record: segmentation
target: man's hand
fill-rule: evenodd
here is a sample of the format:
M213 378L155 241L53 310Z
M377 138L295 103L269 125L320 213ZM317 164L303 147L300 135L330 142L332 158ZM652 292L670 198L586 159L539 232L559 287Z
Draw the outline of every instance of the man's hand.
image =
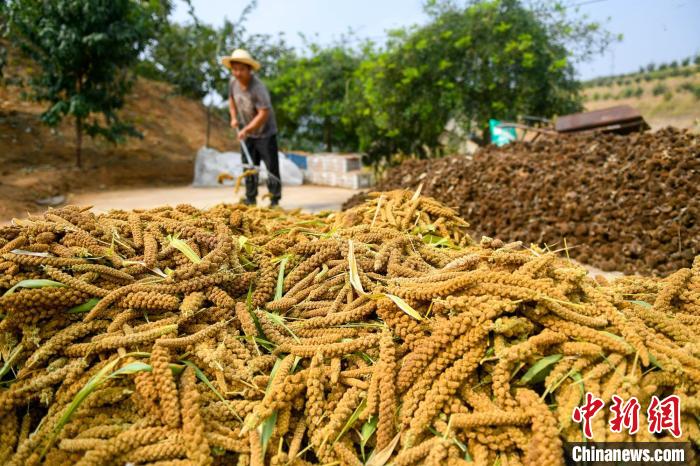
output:
M248 137L250 132L247 128L244 128L239 131L238 132L237 137L239 141L243 141L244 140Z
M230 126L234 129L238 129L238 122L235 118L231 118Z

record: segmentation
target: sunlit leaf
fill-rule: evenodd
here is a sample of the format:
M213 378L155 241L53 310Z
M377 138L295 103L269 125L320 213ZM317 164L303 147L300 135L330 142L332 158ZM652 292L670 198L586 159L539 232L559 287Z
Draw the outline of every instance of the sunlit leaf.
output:
M362 286L359 276L359 272L355 256L354 249L354 245L351 239L349 241L348 259L349 265L349 278L350 282L353 287L358 293L362 295L366 294Z
M371 416L363 425L360 431L360 446L363 458L365 458L365 448L367 443L375 432L377 428L378 422L378 416Z
M388 462L396 447L399 441L401 433L398 433L386 447L379 451L373 451L365 465L367 466L384 466Z
M167 239L170 245L179 251L184 255L192 262L196 264L201 263L202 260L196 252L184 241L180 239L176 236L168 235Z
M647 303L647 302L635 300L630 300L632 301L628 301L628 302L647 308L651 308L653 307L652 304Z
M13 253L11 254L20 255L30 256L41 257L55 257L50 254L51 253L44 252L40 252L28 251L20 249L15 249L9 252Z
M233 408L231 407L229 402L223 396L210 381L204 372L191 361L187 360L181 360L185 365L192 368L197 378L205 384L220 400L224 402L232 413L240 420L240 418Z
M360 404L356 408L348 419L338 435L333 442L334 443L338 441L354 424L359 418L362 412L366 406L366 400L367 399L363 398Z
M24 344L20 343L12 349L3 366L0 370L0 381L10 369L15 361L24 349Z
M413 308L406 302L401 298L395 295L387 293L383 294L390 299L404 312L411 317L417 320L423 320L423 317Z
M73 314L80 313L84 313L89 311L95 307L100 300L99 298L91 298L83 304L76 306L68 310L67 313Z
M560 360L564 356L561 354L553 354L542 358L535 363L530 368L523 376L520 380L521 383L527 384L540 382L545 379L547 375L551 370L553 365Z
M54 428L51 438L44 448L42 453L42 457L52 445L62 429L68 422L85 399L105 382L111 378L121 375L132 374L136 372L150 370L152 366L139 362L132 362L113 372L114 367L124 358L136 355L133 353L129 353L121 357L119 357L108 363L96 374L92 377L80 391L76 395L60 417Z
M32 288L55 287L66 287L66 285L62 283L56 281L45 279L30 279L26 280L23 280L19 282L5 292L2 296L6 296L14 293L16 289L21 288Z
M277 300L282 298L283 291L284 285L284 280L285 268L288 261L288 257L283 257L280 261L279 270L276 287L274 299Z
M258 433L259 431L262 446L263 458L265 457L268 445L274 431L277 419L278 414L276 410L258 427Z
M417 200L420 196L423 187L423 183L420 183L418 187L414 193L411 199L413 201Z

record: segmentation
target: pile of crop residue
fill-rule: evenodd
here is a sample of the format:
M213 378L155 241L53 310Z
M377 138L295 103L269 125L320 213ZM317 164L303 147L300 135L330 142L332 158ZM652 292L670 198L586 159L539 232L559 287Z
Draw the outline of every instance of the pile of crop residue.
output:
M609 270L618 270L633 273L666 275L682 267L689 267L695 255L700 254L700 135L667 128L658 132L620 136L610 135L566 136L529 143L518 143L500 148L489 148L479 152L471 159L459 156L435 160L409 161L389 171L376 190L414 189L423 182L423 192L458 210L459 214L470 221L476 233L509 241L516 240L549 245L554 249L569 247L569 255L581 262ZM361 194L346 204L347 208L366 198Z
M292 464L478 464L563 464L562 441L582 439L581 426L571 420L586 391L610 401L612 396L635 397L646 408L652 396L678 395L681 401L681 441L700 442L700 349L700 260L665 279L630 277L611 283L593 281L582 269L546 251L487 239L476 245L466 233L468 224L433 199L395 190L344 213L311 215L222 205L203 212L189 206L97 215L69 206L0 229L0 355L0 463L13 465L56 464ZM592 420L594 440L650 442L674 439L667 432L650 435L644 417L635 437L607 430L611 412L607 407Z

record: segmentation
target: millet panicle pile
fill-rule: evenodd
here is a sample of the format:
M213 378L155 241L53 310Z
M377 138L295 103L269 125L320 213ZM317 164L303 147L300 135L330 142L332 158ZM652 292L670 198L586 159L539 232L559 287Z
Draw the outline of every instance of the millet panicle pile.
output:
M380 194L346 212L314 215L223 205L204 211L186 205L95 215L86 209L68 206L0 228L0 463L13 465L58 464L260 465L359 464L537 464L543 466L563 464L563 440L581 441L583 432L570 415L589 391L609 402L613 394L647 405L652 395L681 397L683 441L700 442L700 345L700 259L665 278L624 277L612 283L589 278L584 270L551 252L486 238L477 243L469 237L467 223L437 201L405 190ZM643 424L635 437L609 432L607 407L593 419L595 441L671 441L671 434L652 436Z
M422 184L424 193L457 210L459 215L469 220L476 237L483 235L500 238L505 241L520 240L529 243L569 246L569 255L580 262L606 270L666 276L681 268L690 267L696 255L700 254L700 135L686 130L668 129L628 135L598 134L560 135L531 142L518 142L501 147L489 146L480 150L471 158L459 156L422 160L409 160L387 171L375 190L384 191L402 188L415 189ZM347 207L363 201L367 196L361 194L348 200Z

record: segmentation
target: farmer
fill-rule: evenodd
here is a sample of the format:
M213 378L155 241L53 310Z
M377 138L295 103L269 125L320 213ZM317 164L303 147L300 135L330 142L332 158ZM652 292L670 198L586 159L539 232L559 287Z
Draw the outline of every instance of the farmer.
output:
M268 171L267 185L270 196L270 207L278 206L281 195L281 182L279 167L276 120L269 93L266 87L254 73L260 69L261 65L246 51L242 49L236 49L230 57L222 58L222 64L230 69L233 75L229 84L229 104L231 127L238 130L238 141L247 147L254 165L258 168L262 159ZM248 205L255 205L258 192L258 176L257 171L255 175L245 177L246 191L246 197L244 203Z

